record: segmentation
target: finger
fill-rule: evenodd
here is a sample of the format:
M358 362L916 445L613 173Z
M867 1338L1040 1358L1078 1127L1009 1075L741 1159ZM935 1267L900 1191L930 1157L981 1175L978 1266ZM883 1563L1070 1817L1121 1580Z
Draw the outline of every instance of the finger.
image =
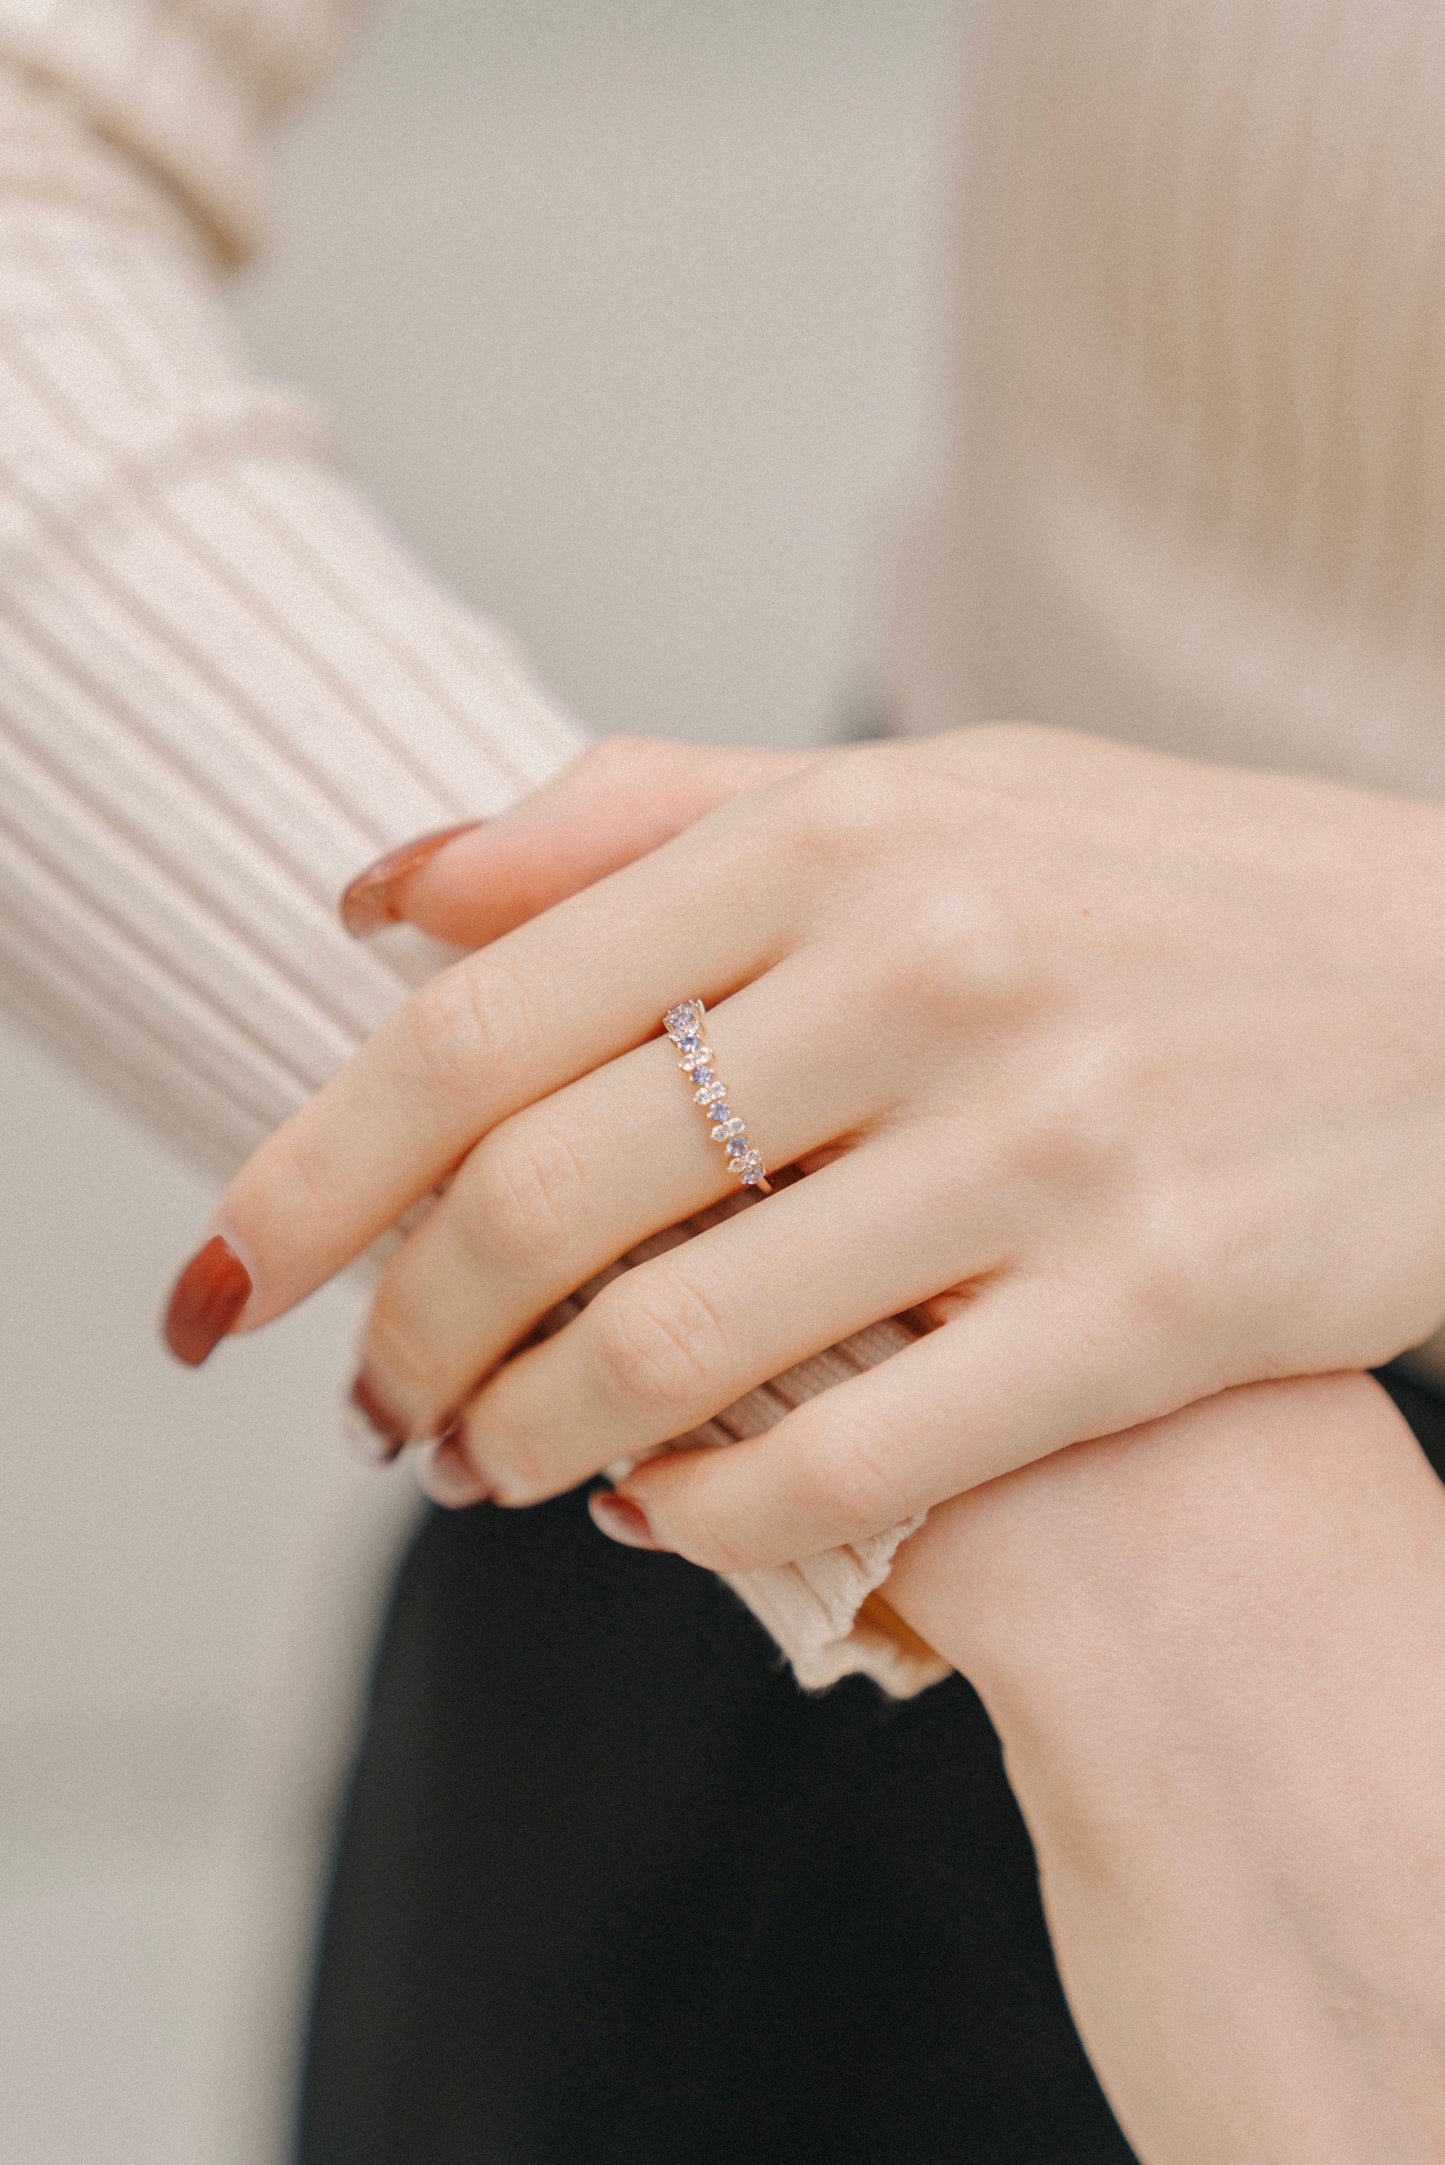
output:
M768 969L784 942L780 885L768 877L762 827L731 806L710 823L512 932L503 940L442 972L380 1028L345 1069L255 1153L225 1196L212 1225L249 1271L253 1291L238 1327L251 1328L283 1311L350 1260L452 1169L476 1140L504 1118L654 1034L668 1005L690 995L712 1002Z
M867 1143L769 1200L616 1277L567 1327L500 1369L462 1411L462 1449L488 1492L504 1503L530 1503L568 1489L587 1476L691 1432L759 1384L884 1316L914 1305L962 1278L974 1277L999 1262L993 1231L981 1215L940 1194L921 1153L901 1137Z
M694 1103L692 1075L682 1073L671 1041L653 1040L501 1123L467 1157L441 1200L389 1264L377 1291L365 1339L363 1378L367 1398L388 1410L390 1432L414 1438L435 1433L483 1375L560 1301L642 1241L729 1195L736 1184L715 1126L746 1117L746 1139L774 1169L863 1126L879 1100L869 1047L848 1063L823 1058L834 1008L825 973L786 963L709 1014L706 1027L717 1075L730 1088L727 1100L706 1110Z
M1100 1303L1068 1290L1004 1275L958 1318L863 1375L812 1397L765 1433L726 1447L673 1453L636 1470L618 1490L644 1517L653 1544L720 1571L735 1572L784 1563L883 1531L940 1501L1056 1450L1168 1412L1197 1392L1170 1397L1156 1367Z
M548 783L496 818L405 846L366 870L347 890L340 905L347 927L359 936L404 920L453 945L472 948L488 943L565 898L664 844L730 798L809 765L819 754L728 750L616 737L595 744Z

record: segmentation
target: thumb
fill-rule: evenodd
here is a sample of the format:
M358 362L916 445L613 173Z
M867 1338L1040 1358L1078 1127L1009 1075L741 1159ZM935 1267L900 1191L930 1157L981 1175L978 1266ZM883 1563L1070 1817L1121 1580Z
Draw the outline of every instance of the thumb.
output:
M390 854L358 876L341 899L342 916L358 937L391 923L408 922L443 941L470 949L485 944L566 897L659 846L730 798L794 772L819 755L711 748L617 737L590 748L547 783L498 817L421 839Z

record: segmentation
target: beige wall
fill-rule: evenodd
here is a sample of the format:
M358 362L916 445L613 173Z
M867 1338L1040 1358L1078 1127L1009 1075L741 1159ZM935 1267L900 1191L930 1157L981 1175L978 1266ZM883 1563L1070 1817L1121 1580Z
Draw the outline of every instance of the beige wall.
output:
M292 134L277 163L276 252L240 297L266 367L308 381L333 407L343 449L425 555L520 631L547 675L598 725L757 741L807 741L875 683L881 565L930 406L934 257L953 70L948 0L632 0L414 0L377 17L336 91ZM334 1409L357 1309L344 1287L193 1379L162 1359L152 1333L157 1300L209 1205L205 1185L12 1035L0 1032L0 1362L5 1420L0 1550L0 2155L33 2165L256 2165L270 2156L310 1881L375 1589L411 1504L407 1480L353 1470L334 1441Z

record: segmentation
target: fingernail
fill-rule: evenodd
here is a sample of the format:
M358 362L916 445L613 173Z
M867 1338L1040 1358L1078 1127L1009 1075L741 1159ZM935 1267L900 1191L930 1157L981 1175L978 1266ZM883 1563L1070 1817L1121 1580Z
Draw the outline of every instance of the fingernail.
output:
M400 894L407 880L426 862L449 843L485 823L477 819L423 836L382 857L361 873L345 890L338 905L345 928L354 936L363 937L400 920Z
M634 1548L657 1551L662 1547L654 1537L645 1513L635 1502L612 1491L601 1489L593 1492L588 1500L588 1508L593 1521L603 1533L616 1542Z
M218 1235L207 1241L182 1270L169 1299L163 1325L165 1341L174 1355L187 1365L200 1366L235 1323L254 1289L249 1272L226 1240Z
M380 1464L391 1463L404 1447L408 1439L407 1425L394 1411L366 1373L362 1372L355 1380L350 1395L350 1404L355 1416L348 1424L348 1436L359 1453Z
M420 1457L415 1468L421 1490L433 1502L447 1509L465 1508L488 1500L491 1494L489 1486L462 1457L458 1446L461 1430L458 1423L431 1450Z

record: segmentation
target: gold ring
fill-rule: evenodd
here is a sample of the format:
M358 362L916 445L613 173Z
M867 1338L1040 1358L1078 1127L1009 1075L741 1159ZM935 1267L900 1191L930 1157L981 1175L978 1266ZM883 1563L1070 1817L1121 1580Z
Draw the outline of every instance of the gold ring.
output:
M688 1075L693 1086L694 1101L709 1121L711 1138L723 1147L729 1167L742 1184L764 1195L773 1193L761 1156L748 1140L744 1122L729 1106L727 1087L717 1078L712 1052L703 1040L704 1002L693 997L669 1008L662 1023L679 1055L679 1065Z

